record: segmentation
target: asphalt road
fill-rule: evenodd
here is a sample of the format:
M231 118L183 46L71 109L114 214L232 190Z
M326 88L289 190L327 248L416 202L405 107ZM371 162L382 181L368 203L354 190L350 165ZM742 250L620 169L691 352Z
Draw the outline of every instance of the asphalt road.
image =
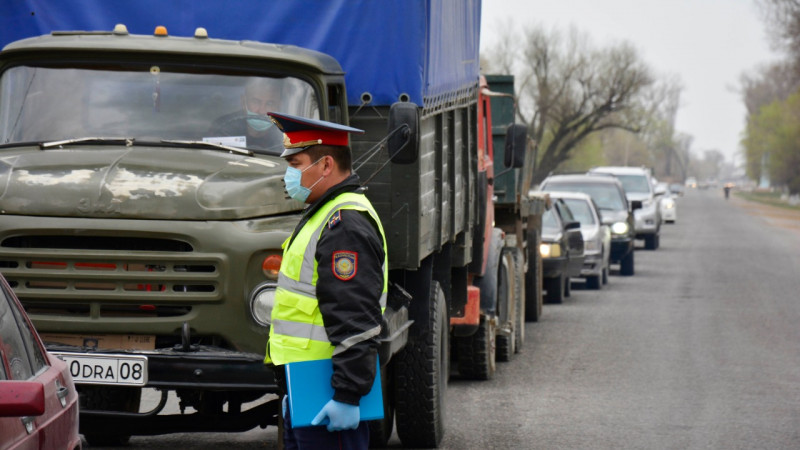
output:
M447 430L441 449L800 449L800 217L757 207L737 199L725 200L720 191L691 190L678 201L678 223L664 225L658 251L636 250L636 276L623 278L615 273L601 291L587 291L574 282L572 296L560 305L546 305L542 322L527 324L525 347L513 362L500 364L496 378L486 382L451 379L447 394ZM129 449L171 448L236 449L275 448L275 428L236 434L185 434L132 438ZM401 448L400 441L393 437L390 448Z

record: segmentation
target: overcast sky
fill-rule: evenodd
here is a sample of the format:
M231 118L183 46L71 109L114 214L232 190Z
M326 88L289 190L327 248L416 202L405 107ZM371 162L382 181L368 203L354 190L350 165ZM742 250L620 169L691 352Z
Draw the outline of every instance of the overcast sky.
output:
M703 150L718 149L729 158L739 153L739 142L745 121L745 108L738 91L740 74L778 59L778 55L771 50L768 44L763 23L754 0L482 0L481 51L495 42L497 32L512 23L519 29L528 24L542 24L548 28L555 26L564 31L572 25L592 37L598 45L611 44L626 40L636 47L645 61L660 75L677 74L684 85L676 126L678 131L694 136L692 151L701 156Z

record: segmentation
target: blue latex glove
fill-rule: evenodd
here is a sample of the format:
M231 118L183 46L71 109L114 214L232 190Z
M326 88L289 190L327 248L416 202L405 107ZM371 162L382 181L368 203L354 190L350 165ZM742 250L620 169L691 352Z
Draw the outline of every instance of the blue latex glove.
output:
M321 410L312 421L311 425L320 425L327 424L327 429L329 432L346 430L351 429L356 429L360 421L360 410L358 406L348 404L340 402L331 399Z

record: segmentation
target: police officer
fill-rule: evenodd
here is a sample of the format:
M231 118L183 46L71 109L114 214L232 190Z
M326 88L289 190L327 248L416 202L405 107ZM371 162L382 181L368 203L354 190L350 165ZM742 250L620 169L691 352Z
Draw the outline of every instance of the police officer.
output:
M332 123L275 113L268 113L284 134L285 151L281 155L289 164L284 179L287 191L292 198L308 204L301 220L285 244L269 335L267 362L275 363L279 386L285 387L284 363L331 358L333 366L333 374L330 381L334 394L313 420L311 427L292 428L289 413L284 405L284 440L286 449L367 448L369 441L369 424L360 420L359 399L370 391L376 375L378 340L387 289L387 266L385 237L379 218L363 192L358 176L351 170L351 153L348 144L349 133L364 133L357 129Z

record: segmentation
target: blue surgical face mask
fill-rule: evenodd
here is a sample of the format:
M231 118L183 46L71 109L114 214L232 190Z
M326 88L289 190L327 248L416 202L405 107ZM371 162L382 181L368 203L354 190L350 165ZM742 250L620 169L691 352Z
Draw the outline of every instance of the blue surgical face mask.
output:
M304 187L301 183L302 173L315 165L324 158L319 159L302 170L289 166L286 170L284 178L284 182L286 186L286 190L290 197L301 202L305 203L311 192L311 189L325 177L323 176L310 187Z
M247 122L249 127L256 131L262 132L268 129L273 125L271 121L267 116L251 112L249 109L245 108L247 113Z

